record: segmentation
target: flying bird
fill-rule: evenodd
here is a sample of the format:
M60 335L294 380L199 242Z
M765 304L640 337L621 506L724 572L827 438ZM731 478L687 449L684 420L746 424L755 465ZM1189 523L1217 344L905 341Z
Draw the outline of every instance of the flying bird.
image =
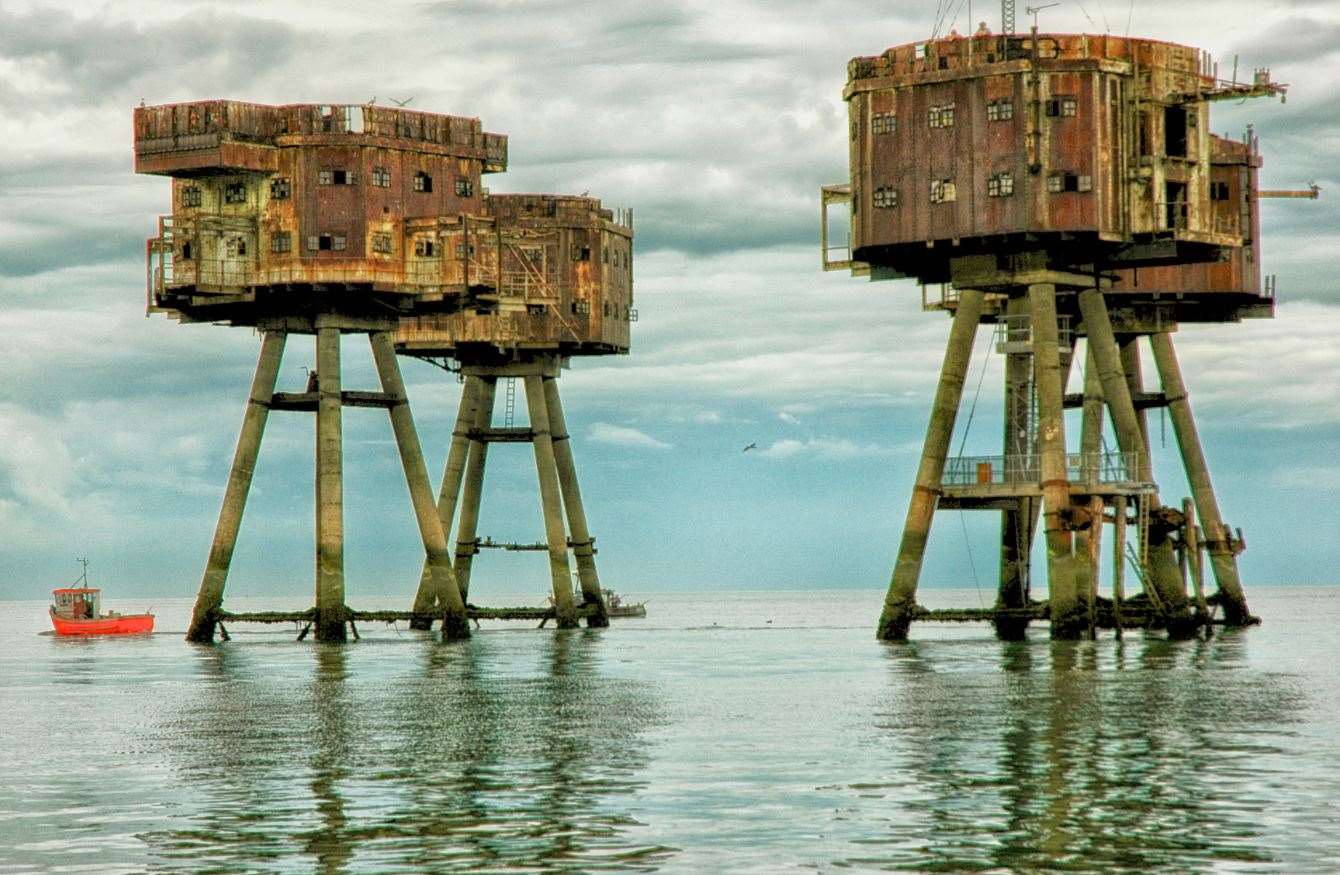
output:
M742 452L747 452L751 450L757 449L757 443L753 442L743 448Z

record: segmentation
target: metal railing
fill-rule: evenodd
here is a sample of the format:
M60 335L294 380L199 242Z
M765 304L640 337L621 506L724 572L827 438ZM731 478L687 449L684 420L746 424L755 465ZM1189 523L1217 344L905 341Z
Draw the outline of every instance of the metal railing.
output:
M1030 314L1000 315L995 328L995 348L997 353L1032 353L1033 338ZM1073 341L1073 331L1070 315L1058 314L1057 319L1058 345L1062 350L1070 348Z
M945 486L984 486L1038 483L1041 479L1040 455L1036 453L983 456L961 456L948 459L940 482ZM1138 481L1139 463L1139 452L1069 453L1066 457L1067 479L1073 482L1088 483L1128 483Z

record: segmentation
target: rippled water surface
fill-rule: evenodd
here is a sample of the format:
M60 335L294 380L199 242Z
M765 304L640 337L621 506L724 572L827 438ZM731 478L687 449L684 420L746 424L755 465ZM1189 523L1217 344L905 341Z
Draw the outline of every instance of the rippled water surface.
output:
M294 643L292 629L234 630L233 642L210 647L183 642L189 602L159 603L159 634L143 639L66 640L43 634L46 607L37 601L0 603L0 872L175 872L690 871L881 870L948 872L1340 872L1340 589L1276 587L1251 592L1264 627L1176 644L1141 634L1054 645L1039 626L1027 644L997 643L987 627L919 625L905 645L879 645L871 633L882 593L870 591L655 595L648 620L617 622L611 630L562 632L498 625L451 646L402 627L362 628L363 641L343 646ZM977 604L978 594L927 591L927 605Z

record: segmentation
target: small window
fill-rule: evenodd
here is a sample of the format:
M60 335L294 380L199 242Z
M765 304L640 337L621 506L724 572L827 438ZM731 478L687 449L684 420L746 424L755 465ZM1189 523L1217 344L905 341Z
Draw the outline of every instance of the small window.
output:
M391 173L387 168L381 167L374 167L371 176L371 182L373 186L380 187L389 187L391 184Z
M462 178L458 178L455 182L455 192L457 196L468 197L473 195L474 189L473 183L470 179Z
M371 236L371 250L375 253L380 253L389 254L393 253L393 243L391 233L375 232Z
M986 109L988 121L998 121L1009 120L1013 118L1013 106L1012 99L1004 99L989 102Z
M191 260L193 257L193 251L192 242L188 240L182 244L181 250L179 258L182 260Z
M428 237L417 237L415 241L414 251L416 256L423 257L433 257L436 253L436 241Z
M1228 182L1219 181L1215 181L1210 183L1210 198L1214 201L1226 201L1230 199L1230 191Z
M230 183L225 186L224 193L224 202L227 204L240 204L246 202L246 187L244 183Z
M468 253L472 258L475 254L475 248L473 244L470 244L467 251L467 247L463 242L456 245L456 257L460 259L464 259Z
M1008 172L1002 172L990 175L987 181L987 194L991 197L999 197L1012 196L1014 189L1014 182L1012 173Z
M290 252L292 247L291 233L286 231L272 233L270 240L270 250L275 253Z
M428 174L421 171L415 173L414 182L414 191L428 193L433 191L433 178Z
M1071 192L1089 192L1092 188L1092 176L1067 173L1057 173L1049 176L1047 182L1047 190L1052 193Z
M346 247L346 239L344 235L324 234L308 237L308 247L310 250L323 251L343 251Z
M542 304L527 304L527 311L528 315L538 316L544 314L546 307Z
M897 207L899 202L898 195L898 191L895 187L877 187L873 193L873 205L877 208L888 208Z
M572 250L572 257L574 261L590 261L591 257L591 248L588 246L574 246Z
M245 256L247 252L246 238L235 236L226 239L225 246L225 252L227 257Z
M873 134L890 134L896 132L896 125L897 119L895 113L887 112L881 113L874 113L871 118L871 130Z
M956 200L956 187L954 181L947 179L931 180L930 187L930 202L934 204L952 202Z
M1075 97L1059 97L1045 101L1045 114L1049 117L1075 117L1077 114L1077 102Z
M271 181L270 188L270 197L273 199L285 199L290 197L291 193L291 184L289 178L285 177L277 177Z
M200 207L202 204L202 189L197 186L189 186L182 189L182 205L185 207Z
M319 170L319 183L323 185L353 185L356 180L356 173L342 169Z
M609 248L604 246L603 250L603 263L608 264L610 260L609 255Z
M954 122L954 111L955 105L952 103L929 107L929 126L932 128L944 128L953 126Z

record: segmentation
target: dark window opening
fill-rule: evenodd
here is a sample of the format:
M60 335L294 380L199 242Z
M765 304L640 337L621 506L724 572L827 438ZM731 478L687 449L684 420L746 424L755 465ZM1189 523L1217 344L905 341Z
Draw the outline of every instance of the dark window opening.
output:
M433 257L436 253L436 241L430 238L421 237L415 239L415 255L422 257Z
M877 208L890 208L897 207L899 202L899 194L896 188L884 186L875 188L872 195L873 206Z
M186 241L182 244L180 258L183 260L190 260L193 256L193 249L191 241Z
M225 246L225 251L228 257L242 256L246 255L247 251L246 240L242 237L229 237Z
M527 311L528 315L543 315L545 311L545 305L541 304L527 304Z
M1186 184L1173 182L1165 182L1165 229L1186 229L1188 224L1188 205L1186 199Z
M393 243L391 233L376 232L371 235L371 250L375 253L391 254L393 251Z
M346 239L344 235L324 234L308 237L308 249L318 251L341 251L346 249Z
M588 246L581 246L577 247L573 247L572 256L574 261L589 261L591 258L591 248Z
M246 202L246 187L244 183L230 183L225 186L224 193L224 202L227 204L238 204Z
M1165 155L1172 157L1187 157L1187 112L1182 106L1170 106L1164 108L1164 115Z
M1045 115L1049 117L1073 117L1077 115L1077 102L1075 97L1059 97L1045 101Z
M291 196L291 184L289 178L285 177L277 177L271 181L270 188L270 195L272 199L285 199Z
M460 178L455 181L455 192L457 196L468 197L473 195L474 189L473 183L470 179Z
M1219 181L1215 181L1210 183L1210 196L1212 201L1225 201L1230 199L1230 188L1228 182Z
M420 171L415 173L414 184L414 191L428 193L433 192L433 181L431 176L426 173Z
M202 204L202 189L196 186L190 186L182 189L182 203L184 207L200 207Z
M1139 112L1137 128L1138 128L1139 154L1143 156L1147 156L1151 155L1149 131L1149 119L1148 114L1144 112Z
M356 181L356 174L352 171L341 169L319 170L318 180L321 185L353 185Z
M1047 182L1048 191L1052 193L1069 192L1089 192L1092 188L1092 179L1090 175L1084 175L1069 173L1056 173L1049 176Z

